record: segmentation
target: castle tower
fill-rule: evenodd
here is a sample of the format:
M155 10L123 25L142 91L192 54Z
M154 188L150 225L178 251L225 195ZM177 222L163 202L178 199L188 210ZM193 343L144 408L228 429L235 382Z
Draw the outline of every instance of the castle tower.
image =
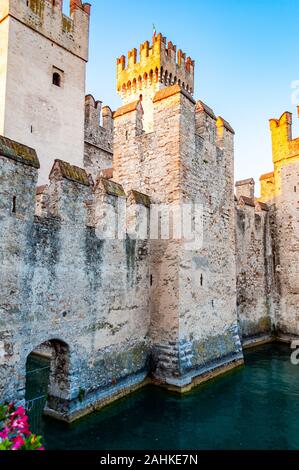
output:
M147 41L140 45L140 53L139 60L137 60L137 49L135 48L128 52L128 64L124 55L117 59L117 90L123 101L124 105L137 101L142 97L142 104L144 112L144 131L151 131L153 127L153 105L152 101L156 93L165 87L177 84L184 90L192 95L194 90L194 70L195 62L179 49L170 41L167 43L166 38L159 34L152 39L152 45Z
M153 372L156 379L171 388L186 390L197 376L235 366L243 361L237 323L236 300L235 237L233 170L234 148L234 130L224 119L215 116L212 110L201 101L195 102L192 96L194 85L194 63L179 52L181 62L176 60L175 47L170 44L166 47L166 40L159 34L150 49L148 42L141 46L141 59L137 64L135 48L129 55L129 65L126 69L124 56L118 59L118 90L125 104L114 113L114 136L113 179L124 187L125 192L134 189L149 196L151 201L151 225L156 227L158 231L150 233L150 301L151 323L150 334ZM185 233L189 223L192 233Z
M34 148L41 162L40 183L46 182L55 158L60 158L78 166L83 166L84 140L84 119L85 73L88 51L90 5L77 0L70 0L70 16L63 15L63 0L0 0L0 134Z
M274 172L265 174L260 178L262 201L273 204L274 216L275 261L276 269L276 278L280 300L276 321L279 335L286 335L299 336L298 320L299 306L299 138L292 139L292 113L286 112L278 119L270 119L270 125L272 140L272 152L274 167Z

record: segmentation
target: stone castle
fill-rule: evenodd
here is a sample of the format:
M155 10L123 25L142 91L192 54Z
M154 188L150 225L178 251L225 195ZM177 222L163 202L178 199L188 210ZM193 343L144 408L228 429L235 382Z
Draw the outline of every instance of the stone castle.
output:
M150 382L180 392L189 391L192 386L243 363L243 347L275 339L289 341L299 335L299 275L298 204L299 182L299 139L291 140L292 115L286 112L279 120L271 120L274 172L261 176L261 198L255 198L253 179L237 182L234 194L234 129L202 101L194 101L194 61L160 34L140 46L140 55L135 49L117 59L117 89L124 105L114 112L91 95L85 96L85 72L88 55L90 5L77 0L70 0L70 17L62 13L62 0L0 0L0 273L0 401L23 401L26 393L26 362L31 353L48 355L52 361L46 413L69 422ZM202 244L190 246L182 236L135 237L136 230L159 208L196 204L202 208ZM101 237L109 218L122 219L120 207L126 207L125 236ZM168 228L176 229L173 218Z

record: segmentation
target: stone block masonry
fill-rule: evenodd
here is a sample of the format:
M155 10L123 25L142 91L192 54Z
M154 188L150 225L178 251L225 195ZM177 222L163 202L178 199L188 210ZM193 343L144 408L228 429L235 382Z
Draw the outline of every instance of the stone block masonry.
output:
M299 337L299 267L299 200L298 196L299 190L299 138L292 138L292 113L286 112L278 119L270 119L270 126L272 141L274 172L261 176L261 200L271 205L273 209L273 220L272 229L275 254L275 276L278 292L278 304L275 321L276 334L283 339L289 339Z
M62 13L62 1L42 0L0 0L0 36L1 40L0 63L4 65L0 69L0 134L34 148L38 153L40 161L39 184L46 184L54 159L61 157L65 160L78 166L83 166L84 146L84 110L86 63L88 58L90 8L89 4L82 4L80 0L71 0L70 17Z
M119 393L131 383L135 386L146 377L148 370L149 345L148 334L150 321L149 314L149 288L148 241L120 240L99 240L95 233L101 221L94 217L99 205L116 205L118 197L106 192L100 181L92 190L86 171L56 160L50 175L50 184L43 189L46 202L40 217L34 214L38 159L33 151L9 141L1 139L0 189L1 187L0 230L1 263L0 338L4 345L5 354L1 356L0 396L2 400L24 400L26 362L28 355L40 345L48 341L67 345L64 374L53 377L49 393L49 406L55 414L64 419L71 419L72 415L111 393Z
M241 195L236 202L236 241L237 263L237 308L242 340L245 344L272 338L275 321L275 311L277 299L274 269L274 255L272 241L271 225L273 218L273 214L265 204L261 204L253 198ZM242 189L243 185L236 186Z
M290 112L271 122L274 172L261 177L262 198L255 198L253 179L238 182L234 193L234 131L231 125L203 102L194 100L194 62L160 34L140 46L140 61L134 48L129 54L128 63L123 55L117 61L117 89L123 101L122 106L114 112L91 95L85 96L85 65L87 60L90 5L77 0L71 0L70 18L62 14L62 1L36 0L0 0L0 36L3 46L0 56L0 92L4 105L0 120L0 203L0 400L23 402L26 394L26 364L30 353L47 354L51 361L47 413L60 419L71 421L151 382L181 393L204 381L244 363L242 347L276 337L287 340L298 336L298 174L298 139L292 139ZM188 207L188 220L184 217L183 207Z
M102 104L100 101L96 101L90 94L85 99L85 132L84 155L84 167L89 174L95 179L101 171L112 168L113 150L113 119L111 109L106 105L102 110ZM100 124L102 118L102 126Z
M226 364L243 361L237 323L235 267L233 169L233 131L224 120L211 117L201 105L197 105L191 96L177 84L157 92L153 100L153 122L151 134L144 133L142 125L143 115L143 101L125 105L114 114L114 179L127 188L134 187L150 196L152 203L174 205L199 203L203 208L203 246L188 250L184 239L178 239L151 241L151 270L152 286L150 299L151 319L150 336L154 369L153 373L156 381L180 389L188 384L207 367L217 368L219 362L225 358ZM202 120L207 120L210 126L208 140L199 134ZM221 236L219 230L219 217L222 223Z

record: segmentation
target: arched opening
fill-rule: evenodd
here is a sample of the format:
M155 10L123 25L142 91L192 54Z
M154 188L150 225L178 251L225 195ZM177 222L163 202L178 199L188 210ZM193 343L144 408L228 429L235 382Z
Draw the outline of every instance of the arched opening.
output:
M70 364L69 355L69 346L61 340L53 339L43 343L36 348L28 355L26 363L26 391L25 395L26 407L33 432L39 433L42 422L42 416L45 410L56 410L60 408L62 403L68 399L70 386L69 381L69 368Z
M149 75L150 84L154 83L153 82L154 73L153 70L150 70Z
M169 72L165 71L164 78L164 82L165 86L168 86L168 73Z
M61 87L61 77L59 73L58 72L54 72L53 75L53 79L52 81L53 85L58 86L56 87Z

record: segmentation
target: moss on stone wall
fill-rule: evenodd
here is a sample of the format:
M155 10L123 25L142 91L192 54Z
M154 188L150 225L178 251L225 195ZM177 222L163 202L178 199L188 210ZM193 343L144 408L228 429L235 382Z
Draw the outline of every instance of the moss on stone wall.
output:
M14 160L23 164L31 166L39 170L40 166L39 161L35 150L29 147L7 138L0 136L0 155Z
M116 383L120 380L131 375L147 369L148 363L148 348L146 342L141 342L123 349L120 351L118 350L114 351L109 348L109 350L103 352L100 361L99 359L95 365L95 369L98 371L97 375L98 383L105 387Z
M261 335L270 334L271 332L271 320L269 316L263 316L265 317L261 317L259 320L253 321L241 320L240 323L241 328L242 332L242 337L245 338L253 337Z
M222 357L225 357L236 352L236 344L234 340L232 332L228 332L225 334L215 336L209 335L204 340L198 341L194 340L192 347L192 351L193 355L192 360L192 367L197 366L208 364Z
M44 14L45 2L45 0L29 0L29 6L33 12L41 18L43 18Z
M71 33L73 30L73 22L70 18L65 15L63 15L63 31L69 33Z

